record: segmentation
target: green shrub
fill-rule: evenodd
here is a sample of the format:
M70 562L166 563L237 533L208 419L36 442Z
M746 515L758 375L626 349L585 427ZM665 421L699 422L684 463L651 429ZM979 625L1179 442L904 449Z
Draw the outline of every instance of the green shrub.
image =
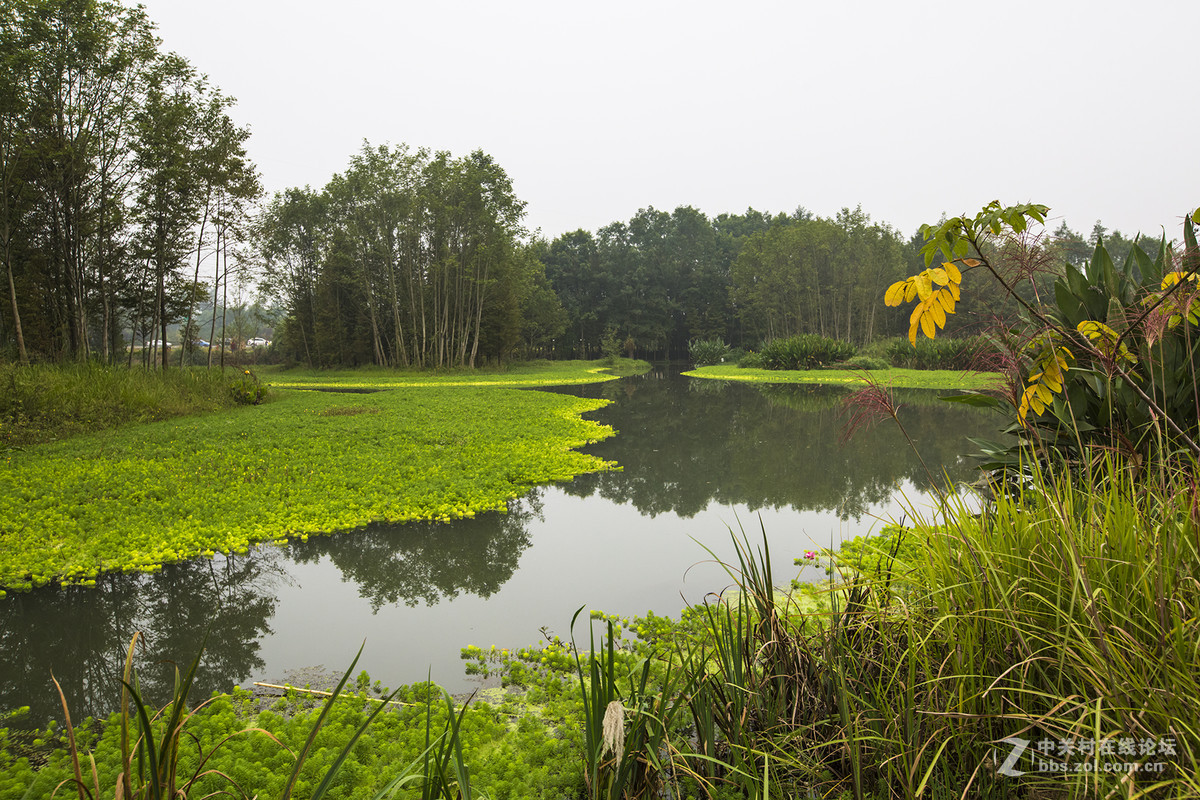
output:
M616 328L610 326L606 331L601 341L601 349L604 362L610 366L615 364L621 356L622 350L622 343L618 338Z
M260 405L266 397L266 387L262 385L256 375L250 369L244 369L241 374L233 379L230 384L230 393L235 402L242 405Z
M887 369L891 366L887 360L870 356L860 355L849 359L844 363L847 367L856 369L869 370Z
M776 370L801 370L818 368L847 360L856 354L856 348L851 343L814 334L802 334L785 339L776 339L765 344L759 355L761 362L758 366L762 368Z
M689 342L689 358L696 367L713 365L723 363L730 359L731 350L724 342L718 339L710 339L708 340L693 340Z
M763 368L763 361L761 356L758 352L752 351L747 351L738 359L737 364L739 368L758 369Z
M893 339L888 347L887 356L893 366L904 368L923 369L965 370L980 369L983 355L992 351L993 346L985 337L977 336L956 339L941 337L936 339L918 338L915 346L910 344L906 339Z

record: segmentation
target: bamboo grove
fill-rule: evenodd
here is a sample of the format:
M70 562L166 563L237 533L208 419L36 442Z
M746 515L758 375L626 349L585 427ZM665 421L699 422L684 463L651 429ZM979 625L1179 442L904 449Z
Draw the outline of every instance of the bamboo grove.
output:
M237 239L260 187L243 148L248 132L234 124L227 113L233 103L182 58L162 51L144 10L96 0L6 0L0 9L0 245L8 299L0 319L0 332L18 359L101 359L111 363L134 354L125 348L126 332L167 341L167 326L191 319L193 308L221 285L222 263L229 265L229 242ZM218 280L200 284L201 269Z

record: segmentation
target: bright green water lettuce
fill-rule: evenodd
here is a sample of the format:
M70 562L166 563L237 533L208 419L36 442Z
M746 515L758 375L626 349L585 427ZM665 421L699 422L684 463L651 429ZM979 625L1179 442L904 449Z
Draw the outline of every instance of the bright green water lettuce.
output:
M104 570L152 570L164 563L222 551L242 551L257 543L355 528L373 522L470 517L481 511L505 509L506 502L534 486L616 466L573 449L614 434L612 430L579 416L608 402L499 386L474 386L459 375L425 379L423 387L396 385L367 395L280 389L278 401L221 413L122 428L12 452L0 469L0 587L25 589L55 581L86 584ZM572 374L509 376L514 385L607 378L576 367ZM357 381L376 389L389 385L383 375Z

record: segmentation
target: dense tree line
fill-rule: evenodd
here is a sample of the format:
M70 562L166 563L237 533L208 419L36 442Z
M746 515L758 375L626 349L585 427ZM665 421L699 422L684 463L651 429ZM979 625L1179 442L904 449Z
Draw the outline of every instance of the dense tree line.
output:
M567 314L567 330L557 352L584 357L597 356L605 336L618 336L633 351L652 356L685 354L688 340L695 338L736 338L737 324L729 292L732 263L747 238L787 221L787 217L774 218L751 209L742 215L721 215L711 220L695 208L682 206L670 214L651 208L640 210L628 223L614 222L593 234L583 229L568 233L538 247L550 282Z
M7 0L0 9L0 249L9 301L0 315L0 334L18 359L99 357L112 362L124 355L123 330L166 341L166 326L190 319L197 303L208 298L209 286L200 282L201 265L222 253L227 274L229 242L244 221L259 190L255 172L245 155L247 132L228 117L232 102L180 57L163 51L143 10L101 0Z
M244 149L248 133L230 119L231 101L179 56L164 52L144 11L113 0L6 0L0 7L0 248L7 302L0 304L0 353L23 362L35 359L159 360L153 347L125 350L126 343L168 341L168 326L180 325L182 341L226 339L224 315L202 312L227 307L229 278L255 260L259 284L282 314L275 356L311 365L362 364L433 367L529 356L596 356L607 348L650 357L686 357L688 341L715 338L749 350L775 338L810 332L859 344L907 329L902 311L883 306L885 287L920 267L920 237L909 239L854 208L824 219L801 209L789 215L748 211L710 217L687 205L668 213L650 207L593 232L577 230L550 240L528 237L521 224L524 209L502 167L480 150L458 159L445 152L366 144L322 190L292 188L257 209L260 186ZM1087 239L1065 226L1023 250L997 254L996 264L1045 275L1026 291L1048 288L1062 262L1081 263L1100 239L1119 262L1133 242L1097 223ZM975 332L995 317L1015 314L1016 302L982 273L947 325L950 334Z
M473 366L484 361L509 357L521 346L533 350L563 329L558 299L548 289L535 249L522 241L524 204L515 197L508 174L489 156L479 150L459 159L442 152L365 144L345 172L334 176L322 191L291 189L276 196L261 215L258 240L265 269L264 288L283 305L287 316L276 334L276 349L283 358L312 365L355 364L428 367Z
M616 336L631 349L648 356L683 356L690 340L715 338L751 348L767 339L809 332L860 342L871 339L883 317L896 315L882 304L882 289L905 273L909 245L890 226L875 224L860 210L845 209L833 219L821 219L802 209L790 215L770 215L750 209L742 215L723 214L711 219L692 207L680 207L670 214L650 208L640 211L628 223L616 222L592 234L583 230L568 233L540 247L551 283L569 316L564 351L588 356L597 353L605 336Z
M733 264L731 292L744 330L760 341L808 333L859 343L869 342L877 334L877 324L890 315L882 300L881 288L902 277L906 264L905 242L895 230L885 225L875 224L860 210L843 209L833 220L800 213L784 224L749 239ZM887 331L891 326L880 325L878 330Z
M881 336L901 336L908 326L908 311L884 306L883 296L888 285L924 267L919 234L907 239L888 224L874 223L861 208L844 209L831 218L821 218L801 208L789 215L754 211L711 218L685 205L669 214L652 208L640 210L629 222L615 222L592 233L581 229L534 245L567 317L567 328L556 348L558 354L594 357L602 352L604 339L614 339L618 348L649 357L685 358L691 339L718 339L738 347L755 350L765 341L802 334L816 334L861 345ZM1063 223L1054 232L1016 244L995 255L994 262L1012 279L1027 271L1037 278L1022 289L1036 303L1037 286L1047 292L1064 263L1083 263L1100 240L1121 258L1133 242L1098 223L1086 239ZM973 286L945 327L950 335L976 335L997 322L1015 319L1019 304L990 275L979 269L968 277Z

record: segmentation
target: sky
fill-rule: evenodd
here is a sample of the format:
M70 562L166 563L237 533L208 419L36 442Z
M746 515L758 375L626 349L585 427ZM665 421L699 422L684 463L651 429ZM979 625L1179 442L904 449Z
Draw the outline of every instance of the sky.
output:
M1200 3L1193 0L1049 0L985 3L974 0L666 1L551 2L410 0L142 0L166 48L179 53L238 103L230 115L253 133L247 147L269 194L294 186L323 187L367 141L446 150L458 157L480 148L504 167L526 209L525 226L549 238L581 228L593 231L650 207L668 211L685 204L709 214L806 209L824 218L856 206L907 235L942 216L972 213L991 200L1050 205L1052 229L1062 222L1087 236L1097 220L1121 232L1179 237L1183 215L1200 205L1196 144L1200 121L1194 38L1200 27Z

